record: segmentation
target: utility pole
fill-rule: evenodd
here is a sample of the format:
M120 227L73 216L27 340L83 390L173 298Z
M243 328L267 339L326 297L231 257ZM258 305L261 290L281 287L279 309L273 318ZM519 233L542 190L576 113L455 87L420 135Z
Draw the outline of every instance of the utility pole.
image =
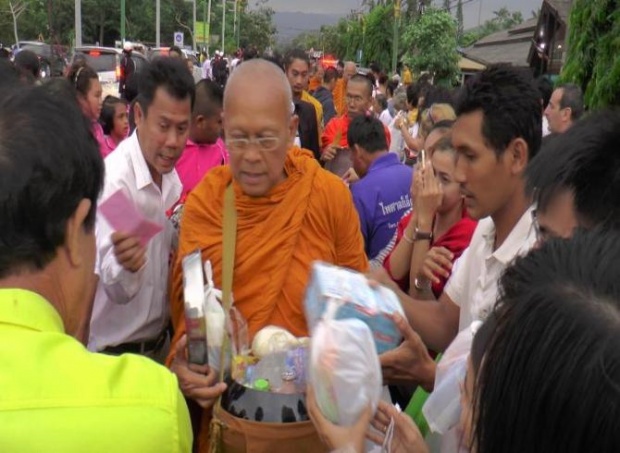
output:
M233 29L233 42L235 42L238 40L236 39L237 33L237 1L239 0L234 0L234 10Z
M221 42L222 46L221 50L225 55L225 27L226 7L226 0L222 0L223 9L222 16L222 33Z
M392 74L396 73L398 54L398 49L399 27L401 12L401 0L394 0L394 16L393 37L392 60Z
M161 21L160 0L156 0L156 47L161 47L160 37L161 33Z
M81 11L81 0L75 0L75 46L77 47L82 46L82 34Z
M207 53L210 57L210 45L211 25L211 0L208 0L208 8L207 12L208 16L207 15L208 32L209 36L205 36L207 42L206 43Z
M126 28L125 30L126 22L126 0L121 0L120 5L121 3L121 22L120 26L121 38L121 43L124 45L126 37Z

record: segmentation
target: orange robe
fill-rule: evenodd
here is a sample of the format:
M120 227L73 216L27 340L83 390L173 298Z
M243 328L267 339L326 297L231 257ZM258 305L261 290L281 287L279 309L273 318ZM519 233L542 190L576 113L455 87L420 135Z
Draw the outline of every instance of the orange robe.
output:
M337 177L323 170L309 152L296 148L290 149L285 165L287 179L276 187L265 197L253 198L245 195L237 184L233 182L238 216L238 228L233 285L234 303L248 322L251 338L259 330L268 325L281 326L297 336L308 336L308 331L303 308L303 298L312 261L321 260L365 272L368 266L357 214L349 190ZM185 205L181 226L178 254L172 269L171 284L171 305L175 330L174 344L184 334L182 272L181 259L196 249L202 250L203 260L212 260L215 287L222 288L222 232L224 191L233 178L229 166L213 168L190 194Z
M321 152L329 145L333 145L338 147L349 148L347 135L349 126L351 122L351 118L347 115L336 117L331 119L326 126L321 138L320 144L321 148ZM389 148L391 141L391 134L388 128L384 124L384 129L386 136L388 148Z
M340 116L345 114L347 110L346 97L346 81L342 78L337 80L335 87L333 91L333 95L334 105L338 116Z
M255 198L245 195L237 184L233 182L237 215L237 237L233 281L233 296L235 305L248 322L250 337L267 325L281 326L297 336L307 336L309 332L304 313L303 300L312 262L319 260L365 272L368 268L359 221L349 190L338 177L322 169L312 154L294 146L289 152L285 164L286 180L271 190L267 196ZM213 168L188 196L182 218L178 253L172 269L171 282L171 307L175 333L171 349L185 332L185 324L183 315L182 258L197 249L202 251L203 260L212 260L215 287L222 287L222 244L223 204L225 188L233 181L230 166ZM201 451L207 451L209 413L205 412L198 438ZM170 353L168 364L172 361L174 352Z
M322 81L320 77L315 77L310 77L308 91L313 92L320 86L321 86Z

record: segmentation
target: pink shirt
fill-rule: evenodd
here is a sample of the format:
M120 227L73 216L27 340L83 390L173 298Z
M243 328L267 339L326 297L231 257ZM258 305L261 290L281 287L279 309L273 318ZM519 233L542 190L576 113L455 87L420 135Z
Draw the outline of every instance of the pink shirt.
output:
M104 158L111 152L110 148L106 142L106 140L101 124L97 121L92 121L92 132L98 142L99 148L102 158Z
M183 185L183 195L189 193L201 180L209 170L215 167L229 163L229 156L222 139L219 137L215 144L198 144L188 139L183 153L176 165L176 169Z

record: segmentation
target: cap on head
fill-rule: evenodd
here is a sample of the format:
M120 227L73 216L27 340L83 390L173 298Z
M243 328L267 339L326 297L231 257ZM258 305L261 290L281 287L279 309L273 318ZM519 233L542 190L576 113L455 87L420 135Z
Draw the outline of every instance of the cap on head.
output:
M126 41L123 46L123 50L129 52L133 50L134 48L133 43Z

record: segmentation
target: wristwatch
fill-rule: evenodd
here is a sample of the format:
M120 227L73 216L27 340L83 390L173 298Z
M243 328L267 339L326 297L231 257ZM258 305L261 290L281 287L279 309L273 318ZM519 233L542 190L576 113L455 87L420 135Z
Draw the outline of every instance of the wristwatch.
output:
M431 232L426 232L420 231L417 226L415 229L414 241L425 240L427 240L432 241L433 237L433 233Z
M417 277L414 280L414 285L415 289L419 291L423 291L431 288L431 284L430 281L424 281L423 285Z

